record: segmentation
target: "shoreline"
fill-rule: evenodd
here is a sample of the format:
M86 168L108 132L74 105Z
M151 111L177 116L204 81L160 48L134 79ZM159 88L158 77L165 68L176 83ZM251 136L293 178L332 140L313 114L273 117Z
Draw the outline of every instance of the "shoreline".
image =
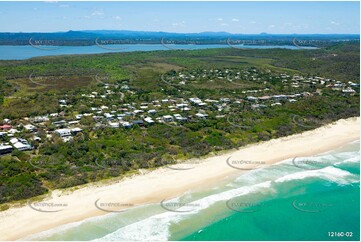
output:
M107 184L89 184L72 192L61 190L52 191L50 196L39 203L67 204L64 208L54 213L54 208L45 213L46 207L40 212L33 209L29 206L13 207L0 213L0 240L16 240L66 224L101 215L108 214L103 210L111 210L107 207L100 207L104 209L99 209L99 204L121 204L117 207L111 206L112 211L150 203L158 203L163 200L178 196L189 190L196 190L216 184L228 177L238 175L260 166L260 164L268 166L286 159L302 156L310 156L329 151L356 140L360 140L360 117L342 119L316 129L297 134L245 146L237 150L227 151L217 155L199 159L190 159L191 165L187 167L182 164L171 167L180 169L172 169L164 167L138 175L132 176L116 182L112 181Z

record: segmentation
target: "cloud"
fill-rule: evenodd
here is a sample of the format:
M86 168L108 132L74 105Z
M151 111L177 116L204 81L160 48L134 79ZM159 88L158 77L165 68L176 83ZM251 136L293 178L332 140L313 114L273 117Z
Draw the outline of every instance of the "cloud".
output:
M268 28L275 28L277 26L273 25L269 25Z
M187 23L185 21L181 21L181 22L172 23L172 26L175 27L185 27L185 23Z
M235 18L234 18L230 21L235 22L239 22L239 19Z
M228 24L224 23L222 23L221 26L228 26Z
M254 21L251 21L248 23L252 24L256 24L258 22Z
M339 25L341 24L335 21L334 21L329 22L333 25Z
M119 16L114 16L113 18L117 20L121 20L121 17Z
M223 21L223 18L219 18L216 20L220 21Z
M98 10L96 10L91 13L92 16L100 16L104 15L104 13L102 9Z
M67 8L71 5L64 4L60 4L59 7L62 8Z

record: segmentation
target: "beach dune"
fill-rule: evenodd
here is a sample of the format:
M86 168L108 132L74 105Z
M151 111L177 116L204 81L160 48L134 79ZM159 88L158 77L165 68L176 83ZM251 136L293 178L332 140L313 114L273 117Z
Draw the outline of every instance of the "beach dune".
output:
M190 161L185 164L160 168L156 170L108 184L90 184L72 192L57 190L53 191L50 196L38 204L30 204L30 206L14 207L0 213L0 240L15 240L68 223L82 220L91 217L105 214L110 211L123 209L147 203L158 203L165 199L172 198L192 189L198 189L216 184L228 177L238 175L256 167L267 166L289 158L310 156L332 150L360 138L359 116L354 118L343 119L320 128L302 133L246 146L236 150L228 151L216 156Z

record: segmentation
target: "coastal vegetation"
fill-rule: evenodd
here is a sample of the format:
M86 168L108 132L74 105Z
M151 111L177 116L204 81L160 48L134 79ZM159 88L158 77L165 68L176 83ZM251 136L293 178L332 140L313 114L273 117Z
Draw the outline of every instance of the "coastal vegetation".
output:
M0 157L0 203L30 198L58 188L65 188L119 176L142 169L151 169L191 158L200 157L228 149L237 148L248 144L285 136L316 128L342 118L359 116L359 51L359 43L345 42L314 50L258 49L224 49L159 51L42 57L18 61L0 61L0 120L8 119L17 130L10 136L0 136L0 143L8 143L12 137L28 139L33 149L28 151L14 150L11 154ZM54 132L58 129L64 128L75 119L82 130L66 142ZM136 123L126 128L109 126L116 120L129 123L146 117L150 116L159 121L154 123ZM35 117L55 114L51 119L40 123L30 121ZM183 119L168 122L160 119L169 115L179 114ZM30 131L23 127L29 124L35 125L35 129ZM155 109L157 113L153 115L144 112ZM191 109L185 110L176 106L181 104ZM145 111L137 113L143 106ZM35 141L34 136L41 138Z

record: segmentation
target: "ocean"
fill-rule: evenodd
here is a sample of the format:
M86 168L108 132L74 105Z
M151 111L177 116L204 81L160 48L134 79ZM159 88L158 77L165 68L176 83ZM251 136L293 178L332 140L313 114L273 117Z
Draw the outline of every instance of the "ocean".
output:
M168 45L156 44L125 44L123 45L99 46L100 45L86 46L34 46L30 45L20 46L0 46L0 60L22 60L34 57L47 56L67 55L82 54L90 54L111 53L124 52L145 51L168 50L193 50L200 49L223 48L232 48L227 45L176 45L172 44ZM274 48L293 49L295 50L300 49L318 49L313 47L304 47L300 48L292 45L278 46L267 46L257 45L247 46L247 45L238 47L236 44L235 48L243 48L248 49L252 48L257 49L270 49Z
M160 204L151 204L145 205L119 213L112 213L61 226L26 238L24 240L98 240L102 241L125 240L189 240L193 241L208 240L244 240L248 241L261 240L269 241L296 240L308 240L323 241L346 240L360 241L360 159L359 140L329 152L310 157L301 157L285 160L274 165L253 170L238 176L227 178L216 186L202 190L198 189L188 192L177 198L165 201Z

